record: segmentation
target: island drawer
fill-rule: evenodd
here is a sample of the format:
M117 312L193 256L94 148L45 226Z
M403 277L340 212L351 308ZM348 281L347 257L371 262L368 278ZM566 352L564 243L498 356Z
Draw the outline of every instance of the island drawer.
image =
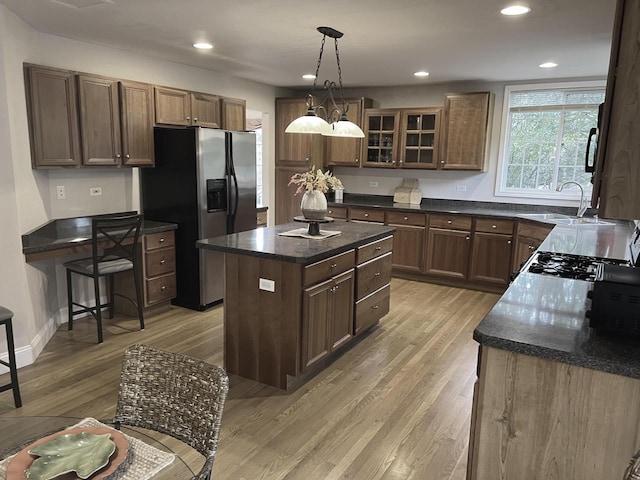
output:
M393 241L393 237L389 236L380 240L375 241L362 246L358 247L357 252L357 261L359 265L370 260L371 259L389 252L392 250Z
M471 217L459 215L451 215L431 214L429 217L429 226L431 227L451 229L462 230L470 230L471 228L472 221Z
M357 270L357 274L356 299L359 300L390 282L391 276L392 253L390 252L380 257L378 257L363 264L358 265Z
M176 295L176 277L174 273L161 276L146 281L147 304L150 305L174 298Z
M145 245L145 249L150 250L168 247L173 247L175 244L175 240L174 231L171 230L148 235L144 235Z
M378 290L358 301L355 307L354 334L356 335L365 330L370 326L376 323L389 312L390 304L390 285L387 284Z
M426 226L426 214L422 213L413 213L391 212L387 212L387 222L390 226L392 224L399 225Z
M175 248L166 248L164 249L156 249L145 253L145 272L147 277L153 277L173 272L175 271Z
M307 266L304 269L304 285L307 286L314 284L325 279L347 271L355 266L355 251L353 249Z
M351 208L350 217L352 221L362 221L380 223L384 223L385 219L385 210L369 209L365 209Z
M328 216L339 220L346 220L348 217L348 209L345 207L329 207L327 213Z
M513 229L514 225L513 221L509 220L493 219L484 219L477 218L475 226L475 231L479 232L494 233L505 234L509 235L513 234Z

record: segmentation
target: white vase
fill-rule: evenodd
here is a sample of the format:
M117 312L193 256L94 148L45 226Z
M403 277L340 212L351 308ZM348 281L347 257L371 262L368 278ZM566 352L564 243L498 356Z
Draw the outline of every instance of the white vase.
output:
M306 191L302 197L301 208L303 215L307 220L323 220L327 213L327 201L324 193L318 190L313 190L311 191Z

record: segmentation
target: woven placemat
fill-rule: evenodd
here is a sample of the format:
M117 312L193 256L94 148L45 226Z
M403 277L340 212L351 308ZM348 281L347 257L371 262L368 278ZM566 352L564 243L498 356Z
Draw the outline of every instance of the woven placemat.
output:
M124 434L130 446L130 453L127 459L128 467L123 471L114 472L114 476L110 476L109 479L120 480L147 480L151 478L164 468L172 463L175 457L174 453L164 452L134 437ZM85 418L76 424L67 428L88 427L102 427L113 428L104 424L93 418ZM6 480L6 471L13 455L1 461L0 462L0 480Z

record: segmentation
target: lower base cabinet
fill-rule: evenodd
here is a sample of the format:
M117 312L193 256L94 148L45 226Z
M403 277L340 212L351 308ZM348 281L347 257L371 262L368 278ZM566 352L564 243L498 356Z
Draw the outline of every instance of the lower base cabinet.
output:
M303 347L302 351L303 361L303 369L310 367L329 356L333 352L349 341L354 336L353 317L354 268L304 290L302 329Z
M467 471L467 480L500 480L575 479L588 480L621 479L630 459L638 449L638 427L640 423L640 410L628 407L640 403L640 380L482 345L480 349L477 381L474 390Z

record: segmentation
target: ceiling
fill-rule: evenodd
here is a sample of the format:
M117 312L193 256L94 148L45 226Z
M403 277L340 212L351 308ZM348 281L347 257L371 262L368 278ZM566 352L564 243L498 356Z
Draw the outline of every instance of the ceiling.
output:
M330 26L345 33L338 43L345 87L387 86L462 81L505 81L602 76L607 74L615 0L527 0L532 12L522 17L505 17L498 12L511 0L325 0L318 2L303 0L0 0L2 4L38 31L178 62L276 86L297 87L310 84L300 76L315 71L322 35L315 30L319 26ZM327 38L319 80L338 79L332 39ZM197 51L191 46L195 41L208 41L215 46L211 51ZM431 73L426 79L418 79L412 74L421 69ZM538 64L554 61L559 67L541 70Z

